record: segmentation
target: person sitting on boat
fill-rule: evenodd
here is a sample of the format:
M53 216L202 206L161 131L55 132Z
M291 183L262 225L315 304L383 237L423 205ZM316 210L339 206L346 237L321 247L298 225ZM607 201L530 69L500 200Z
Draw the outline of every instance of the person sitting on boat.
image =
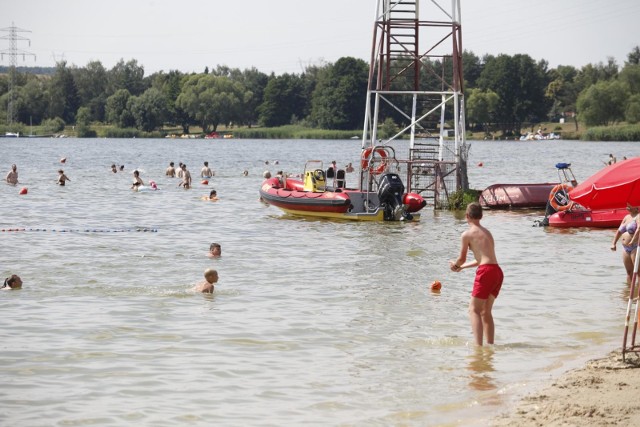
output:
M622 245L624 250L622 254L623 264L627 273L626 283L630 284L632 278L637 247L640 228L638 224L640 220L638 213L639 213L639 207L627 204L627 211L629 212L623 219L618 229L615 234L610 248L612 251L616 251L617 242L621 239Z

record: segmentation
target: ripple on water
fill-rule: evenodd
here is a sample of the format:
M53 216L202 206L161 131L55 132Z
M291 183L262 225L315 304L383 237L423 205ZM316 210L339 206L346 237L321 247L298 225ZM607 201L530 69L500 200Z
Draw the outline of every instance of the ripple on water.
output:
M466 311L474 272L450 273L448 260L457 257L460 234L467 226L461 213L426 211L419 223L369 224L295 218L258 202L258 189L266 159L280 158L278 169L298 173L309 156L346 163L358 156L358 146L344 141L230 141L100 140L93 141L65 140L2 141L0 157L19 166L21 180L29 184L29 196L18 196L15 187L0 186L0 228L24 227L49 231L0 232L3 275L18 272L25 281L24 290L0 294L3 327L1 377L4 422L8 425L72 425L172 425L455 425L489 418L530 386L606 343L618 342L628 295L619 253L610 253L611 230L532 228L542 212L486 212L483 222L493 231L506 280L494 310L497 344L489 352L475 352ZM524 172L534 183L556 179L552 158L572 153L574 168L583 178L600 169L601 147L593 143L557 141L539 156L539 145L473 141L469 165L482 158L486 167L469 169L470 180L475 189L510 180ZM185 161L194 175L204 160L209 160L217 173L211 184L185 191L163 173L168 161ZM210 266L221 275L213 296L188 292ZM131 173L137 166L145 180L154 179L162 190L152 193L129 192ZM63 190L52 183L61 153L68 158L65 171L72 180ZM204 256L211 242L222 242L223 257L214 261ZM198 199L215 187L222 201L208 204ZM628 145L614 143L607 150L632 154ZM127 165L124 173L111 174L111 163ZM434 295L428 285L437 278L444 286Z

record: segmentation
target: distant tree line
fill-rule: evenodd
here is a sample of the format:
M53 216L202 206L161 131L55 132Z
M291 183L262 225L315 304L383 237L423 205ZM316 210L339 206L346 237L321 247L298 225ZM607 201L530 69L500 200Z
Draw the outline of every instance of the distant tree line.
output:
M91 136L90 124L101 123L150 132L168 126L179 126L185 134L196 126L206 132L217 131L220 126L254 126L275 127L294 123L322 129L357 130L363 126L369 64L359 59L344 57L333 63L310 66L300 73L266 74L254 68L242 70L221 66L200 73L160 72L145 76L144 69L136 60L120 61L108 71L99 61L92 61L82 68L60 61L55 68L17 68L14 109L17 120L23 124L46 125L56 128L66 125L76 125L79 135ZM624 66L619 67L611 57L606 63L589 64L582 67L560 66L551 70L545 60L536 61L526 54L487 56L480 58L468 50L463 53L467 126L489 132L500 131L506 135L518 134L523 124L555 120L565 116L590 125L608 125L620 122L640 123L640 48L636 46L629 54ZM0 123L5 122L9 97L9 71L5 66L0 68ZM407 125L407 119L392 108L386 108L380 114L385 125ZM437 77L426 75L421 83L427 91L439 86ZM446 65L434 62L434 68Z

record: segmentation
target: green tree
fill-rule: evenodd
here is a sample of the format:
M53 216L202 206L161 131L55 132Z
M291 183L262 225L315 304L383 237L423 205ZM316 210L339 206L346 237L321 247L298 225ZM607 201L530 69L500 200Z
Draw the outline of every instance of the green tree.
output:
M147 85L144 80L144 67L139 65L136 60L131 60L125 63L122 58L107 74L107 94L110 95L114 94L118 90L125 89L133 96L137 96L141 94L147 89Z
M626 85L628 89L630 94L636 94L640 93L640 65L636 64L629 64L624 67L620 73L618 79Z
M640 122L640 94L634 94L629 97L626 107L625 112L625 118L628 123L633 124Z
M265 89L263 103L258 107L259 116L259 120L263 126L272 127L286 125L291 123L294 117L300 118L306 109L307 99L305 95L306 86L304 81L300 76L286 73L280 76L271 75Z
M131 127L135 125L135 121L131 113L128 108L129 100L132 97L128 90L124 89L120 89L108 98L105 111L107 122L122 128Z
M482 126L486 135L490 133L490 125L493 121L499 101L499 97L494 91L483 91L477 88L468 90L466 97L466 117L469 123L475 123Z
M181 93L177 99L176 104L200 123L204 131L208 133L211 128L215 131L220 123L227 124L238 121L242 116L242 109L252 96L251 92L247 91L240 83L234 82L227 77L222 77L211 74L205 75L190 76L184 85Z
M89 109L91 121L104 121L105 117L105 110L107 95L107 71L100 61L91 61L85 67L72 69L72 71L78 90L81 105Z
M366 97L368 77L368 65L362 60L349 57L339 58L336 63L325 68L318 76L317 84L312 96L311 120L320 127L326 129L351 130L362 126L364 119L364 106Z
M127 104L129 110L135 121L137 128L142 130L148 132L161 128L167 115L167 104L166 99L162 93L158 89L150 88L138 97L130 97Z
M629 54L628 53L626 64L631 65L640 65L640 46L635 46Z
M581 93L577 102L577 108L580 119L590 126L605 125L609 125L624 120L625 107L628 95L624 83L614 80L609 81L600 81L590 87Z
M387 117L379 128L379 136L386 139L394 136L398 131L398 127L394 121L391 117Z
M67 123L74 123L76 112L80 105L80 100L77 87L72 73L64 60L57 64L55 73L52 78L49 85L49 98L48 102L49 108L48 117L61 117Z
M479 78L482 72L483 66L482 62L479 57L470 51L464 50L462 56L463 69L463 73L465 81L465 88L472 88L476 87L478 78Z
M166 107L167 113L166 121L172 124L180 124L183 128L185 134L189 134L189 127L192 122L186 112L176 105L176 101L182 90L183 85L187 77L181 72L177 70L173 70L167 73L160 72L152 76L152 87L158 89L163 95L167 103Z
M549 83L545 90L545 95L552 103L549 115L554 119L558 118L569 112L575 112L577 98L579 93L576 89L574 81L579 71L573 66L561 66L549 71L548 76Z
M82 138L89 137L96 137L96 132L90 128L91 118L92 120L91 113L88 107L79 107L76 118L76 127L75 129L78 137Z
M252 124L257 123L259 116L258 107L263 102L265 89L269 79L267 74L259 71L254 67L244 70L240 76L233 78L244 86L252 95L246 103L241 115L240 122L251 127Z
M23 123L38 125L45 119L48 109L48 98L47 93L48 87L47 80L39 76L31 75L28 82L18 90L18 109L17 120Z
M523 122L536 122L545 118L549 105L549 101L545 96L545 90L547 83L545 76L546 72L546 62L535 63L528 55L519 54L514 56L502 55L495 57L487 57L487 61L478 82L478 87L484 91L491 90L497 94L499 98L495 119L505 135L519 133Z

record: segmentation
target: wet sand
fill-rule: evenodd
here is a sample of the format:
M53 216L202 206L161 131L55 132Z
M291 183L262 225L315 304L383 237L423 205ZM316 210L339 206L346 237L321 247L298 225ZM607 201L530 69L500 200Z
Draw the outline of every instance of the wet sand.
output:
M491 422L491 426L518 426L522 427L541 426L640 426L640 402L637 398L640 394L640 356L635 353L627 353L623 363L621 350L615 350L604 358L588 361L584 367L567 372L548 387L524 398L511 412L498 416Z

